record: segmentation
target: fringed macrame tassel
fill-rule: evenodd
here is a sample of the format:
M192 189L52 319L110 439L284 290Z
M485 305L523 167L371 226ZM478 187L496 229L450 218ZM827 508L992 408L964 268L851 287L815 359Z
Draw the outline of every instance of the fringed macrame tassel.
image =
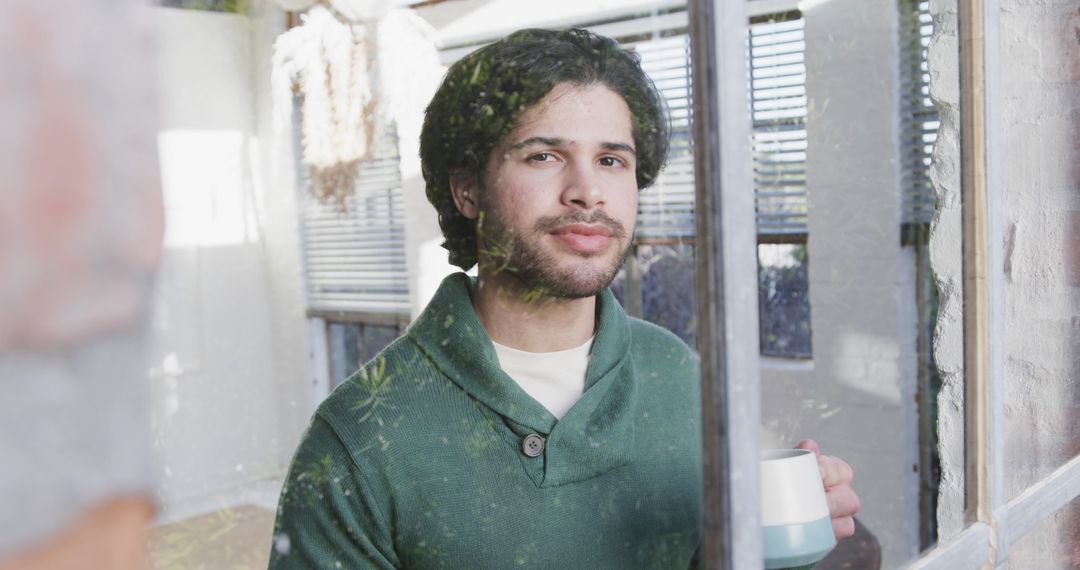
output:
M343 210L348 198L354 194L359 165L370 155L377 127L375 84L374 34L368 32L368 25L347 23L339 19L332 8L319 4L301 16L302 24L282 34L275 43L272 80L275 103L275 122L279 130L284 128L291 116L292 84L298 84L303 98L302 146L303 164L310 169L309 191L323 202L334 202Z

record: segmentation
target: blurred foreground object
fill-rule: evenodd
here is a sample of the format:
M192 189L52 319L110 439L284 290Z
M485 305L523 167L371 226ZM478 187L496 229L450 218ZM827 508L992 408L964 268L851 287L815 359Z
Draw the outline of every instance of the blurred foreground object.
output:
M0 473L0 568L125 568L142 566L146 527L152 515L150 458L142 338L154 273L161 251L163 215L157 167L153 51L146 4L133 0L10 0L0 23L0 64L7 78L0 94L0 455L4 461Z

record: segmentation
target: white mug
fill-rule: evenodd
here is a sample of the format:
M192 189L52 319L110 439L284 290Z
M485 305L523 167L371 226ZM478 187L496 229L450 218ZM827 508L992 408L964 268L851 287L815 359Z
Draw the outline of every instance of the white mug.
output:
M812 565L824 558L836 544L820 471L815 454L811 450L793 449L771 449L761 451L761 484L764 556L765 569L796 568Z

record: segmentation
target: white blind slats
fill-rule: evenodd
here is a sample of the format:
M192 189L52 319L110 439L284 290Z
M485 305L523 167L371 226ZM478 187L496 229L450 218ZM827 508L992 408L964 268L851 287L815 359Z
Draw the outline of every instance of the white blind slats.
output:
M321 204L305 190L302 191L303 213L301 221L305 278L309 309L320 312L407 315L410 309L405 249L404 201L401 186L395 125L388 125L377 141L372 156L360 166L354 194L346 199L344 211L335 204ZM301 188L307 188L307 173L301 170Z
M358 244L356 240L324 241L314 247L320 251L320 256L311 256L310 260L320 260L324 263L336 263L343 264L347 263L347 256L360 257L371 257L375 254L386 255L395 258L404 258L404 254L384 254L383 252L388 249L394 250L404 247L405 239L394 241L375 241Z
M325 236L328 240L339 239L350 239L373 235L380 237L389 237L394 234L404 235L404 228L399 225L383 224L384 223L374 224L355 225L327 220L322 220L311 223L308 227L308 237L316 241L321 236ZM366 215L380 215L390 217L394 211L384 212L375 212L367 211Z
M805 163L807 147L806 129L807 99L805 87L806 73L804 60L805 46L802 17L776 21L751 22L749 48L751 109L753 122L753 164L758 234L770 236L803 235L807 232L806 212L807 200Z
M928 0L901 0L901 84L903 88L901 130L901 148L903 169L902 190L902 221L906 224L928 224L933 218L936 205L936 198L929 180L929 165L939 123L938 113L929 97L929 75L926 59L926 51L933 29Z
M369 228L363 228L335 227L330 226L320 229L312 229L306 232L306 239L312 244L353 243L360 247L368 243L390 243L404 240L404 229L399 226L377 226ZM312 247L310 254L315 255L322 253Z
M638 240L692 240L695 234L694 200L695 196L692 136L690 129L692 110L689 40L687 33L687 14L683 9L677 12L655 16L645 15L636 19L639 34L648 33L648 39L634 38L634 41L623 41L629 38L612 35L624 46L639 54L643 69L655 83L666 104L671 124L671 146L668 164L654 184L639 195L638 218L636 236ZM593 27L594 32L604 33L601 27Z

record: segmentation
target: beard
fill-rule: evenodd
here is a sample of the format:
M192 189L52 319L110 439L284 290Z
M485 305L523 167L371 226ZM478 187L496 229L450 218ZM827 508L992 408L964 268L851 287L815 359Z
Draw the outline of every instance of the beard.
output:
M542 297L577 299L595 296L608 287L614 279L628 254L631 242L623 225L600 210L589 213L578 211L558 216L541 217L528 231L515 233L498 215L495 208L483 208L484 213L477 226L478 256L481 269L493 275L504 273L511 275L522 287L526 298L538 299ZM611 231L615 246L618 250L614 256L607 250L594 254L574 254L572 259L558 259L567 257L544 247L543 241L555 228L574 223L603 224Z

